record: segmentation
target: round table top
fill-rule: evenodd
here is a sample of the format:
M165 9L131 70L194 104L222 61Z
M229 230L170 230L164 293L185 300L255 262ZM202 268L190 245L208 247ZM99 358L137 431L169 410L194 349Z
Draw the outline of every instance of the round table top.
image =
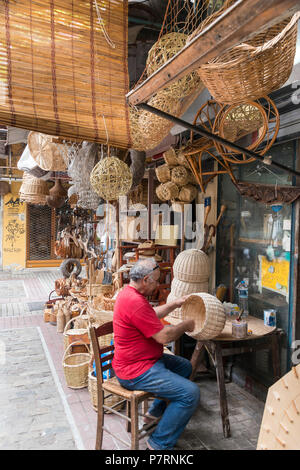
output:
M275 331L277 327L270 327L265 325L263 320L249 315L249 316L243 319L243 321L247 321L248 325L248 333L247 337L243 338L236 338L232 336L232 322L237 319L237 314L236 316L226 317L226 322L224 328L222 332L219 336L211 339L217 341L241 341L255 339L269 334ZM171 324L176 325L182 321L182 320L178 318L172 317L169 315L164 319Z

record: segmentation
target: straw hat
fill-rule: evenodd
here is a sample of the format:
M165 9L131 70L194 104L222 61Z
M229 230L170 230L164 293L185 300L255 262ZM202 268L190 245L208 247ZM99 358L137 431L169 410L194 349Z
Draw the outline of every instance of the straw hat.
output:
M51 171L66 171L66 165L64 160L64 156L66 157L67 152L65 146L61 144L57 144L53 142L54 137L44 134L31 131L28 136L28 146L32 157L36 162L38 166L44 170Z

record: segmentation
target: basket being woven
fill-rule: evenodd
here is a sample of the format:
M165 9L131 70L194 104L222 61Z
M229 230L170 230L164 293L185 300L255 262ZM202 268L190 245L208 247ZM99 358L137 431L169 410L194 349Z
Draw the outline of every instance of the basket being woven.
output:
M80 341L76 341L73 343L71 343L65 351L63 357L62 364L66 381L68 387L74 389L79 389L84 388L88 386L88 379L89 365L91 358L87 345ZM80 344L80 343L85 345L88 352L87 353L83 353L67 354L69 349L76 344Z
M107 157L96 164L91 173L90 178L91 185L94 190L99 196L108 201L111 200L115 200L122 196L126 195L130 190L132 183L132 174L127 164L116 157Z
M209 258L203 251L196 249L189 249L181 252L176 258L173 265L173 269L174 277L182 281L193 283L198 283L207 282L209 278L210 272Z
M280 88L289 78L293 67L297 40L297 23L300 16L299 11L291 18L273 26L266 31L259 34L247 43L241 44L232 48L222 56L216 58L210 63L202 65L198 70L199 76L215 100L224 104L231 104L240 103L249 99L255 100Z
M226 321L226 317L225 310L222 303L215 297L207 293L198 293L194 294L191 294L181 307L182 318L183 320L192 319L195 321L195 328L193 332L187 334L197 340L207 340L215 338L223 331Z

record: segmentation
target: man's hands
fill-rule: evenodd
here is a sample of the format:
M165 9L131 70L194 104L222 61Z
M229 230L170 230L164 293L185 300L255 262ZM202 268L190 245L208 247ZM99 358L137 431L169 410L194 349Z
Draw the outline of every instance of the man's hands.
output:
M174 299L173 305L174 303L174 309L176 308L180 308L187 299L189 296L190 295L187 295L183 296L175 300Z

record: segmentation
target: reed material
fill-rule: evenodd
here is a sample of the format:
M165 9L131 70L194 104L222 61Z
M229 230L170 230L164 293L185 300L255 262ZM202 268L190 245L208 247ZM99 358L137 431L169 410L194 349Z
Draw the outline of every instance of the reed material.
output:
M174 276L179 280L186 282L194 283L198 283L207 282L209 278L210 272L209 258L203 251L195 249L189 249L181 252L176 258L173 265L173 270Z
M62 364L67 385L69 387L73 389L79 389L84 388L88 386L88 379L89 365L91 358L88 347L85 345L87 352L83 353L68 354L69 349L76 344L80 344L80 341L76 341L73 343L71 343L65 351L63 357Z

